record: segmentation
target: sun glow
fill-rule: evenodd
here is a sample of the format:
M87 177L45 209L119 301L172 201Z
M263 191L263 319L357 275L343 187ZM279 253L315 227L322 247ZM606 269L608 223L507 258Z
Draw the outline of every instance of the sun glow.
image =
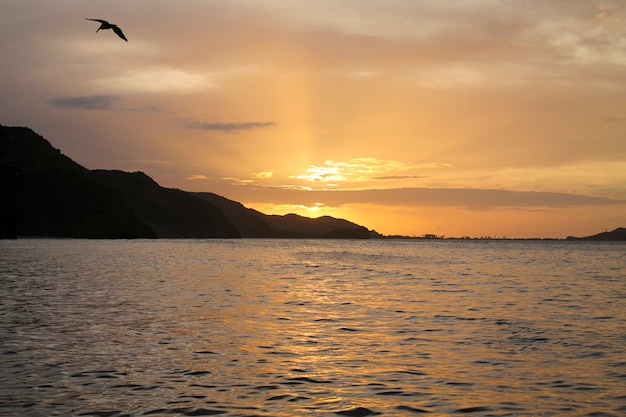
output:
M316 203L315 205L307 207L307 210L312 212L316 212L323 208L323 203Z
M289 178L311 181L309 182L318 182L333 181L342 182L348 179L343 175L342 175L339 167L329 167L311 166L307 169L305 174L296 175Z
M301 216L308 217L330 216L340 218L346 218L350 213L343 210L341 208L328 206L320 202L311 205L303 204L284 204L262 203L244 203L245 206L262 212L269 215L276 215L297 214Z
M260 172L256 174L256 178L261 179L267 179L272 178L273 174L273 172L271 171L263 171L265 172Z
M415 164L392 160L383 160L375 158L353 158L344 162L329 160L324 161L324 165L310 165L303 174L292 175L288 178L317 183L324 183L329 187L336 187L343 183L362 183L370 181L396 179L414 179L423 178L423 175L417 175L427 169L435 169L448 166L448 164L424 163Z

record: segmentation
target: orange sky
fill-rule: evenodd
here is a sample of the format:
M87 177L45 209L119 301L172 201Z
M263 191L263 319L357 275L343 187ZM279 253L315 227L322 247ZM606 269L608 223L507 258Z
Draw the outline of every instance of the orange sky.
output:
M144 171L165 187L214 192L269 214L330 215L345 218L386 234L466 236L546 237L583 236L626 225L626 2L602 0L501 1L325 0L149 0L90 2L75 0L5 0L0 3L0 95L0 124L30 127L84 167ZM84 17L106 19L121 26L129 41L125 43L109 30L95 33L99 24Z

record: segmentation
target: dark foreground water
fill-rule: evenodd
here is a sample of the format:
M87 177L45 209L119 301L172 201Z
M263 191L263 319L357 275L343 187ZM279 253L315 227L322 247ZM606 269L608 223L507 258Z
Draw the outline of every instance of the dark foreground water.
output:
M626 245L618 243L434 241L185 240L116 241L84 240L20 240L0 242L0 415L39 416L63 415L86 416L320 416L415 415L530 416L626 416Z

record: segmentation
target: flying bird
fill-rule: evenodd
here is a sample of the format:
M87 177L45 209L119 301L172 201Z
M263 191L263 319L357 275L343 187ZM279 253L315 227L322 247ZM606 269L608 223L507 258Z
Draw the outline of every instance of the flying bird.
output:
M85 18L86 20L90 20L100 22L101 26L97 29L96 34L99 30L104 29L112 29L119 37L125 41L129 41L127 39L120 28L116 25L100 19L95 19Z

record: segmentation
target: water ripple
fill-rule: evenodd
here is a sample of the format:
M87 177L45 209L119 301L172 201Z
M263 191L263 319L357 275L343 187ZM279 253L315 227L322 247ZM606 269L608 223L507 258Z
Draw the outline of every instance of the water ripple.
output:
M538 415L617 416L626 413L626 357L623 352L626 287L622 274L625 245L528 242L368 242L277 240L80 241L44 240L0 241L0 414L32 416L63 415L104 416L320 416L419 415L534 416Z

